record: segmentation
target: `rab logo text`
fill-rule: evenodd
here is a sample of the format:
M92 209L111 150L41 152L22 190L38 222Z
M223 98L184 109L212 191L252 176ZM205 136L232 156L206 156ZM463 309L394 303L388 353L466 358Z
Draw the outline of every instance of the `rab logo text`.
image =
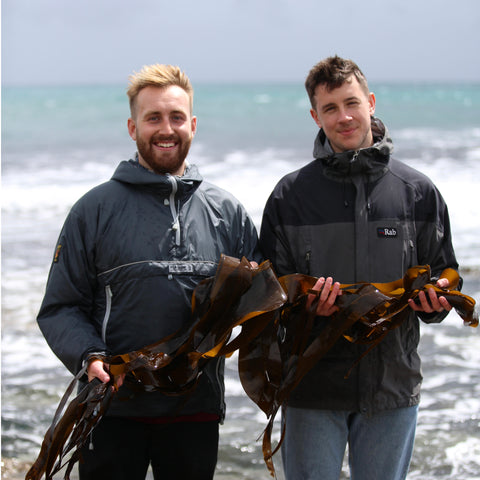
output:
M377 236L380 238L396 238L397 236L397 229L392 227L385 227L381 228L377 228Z

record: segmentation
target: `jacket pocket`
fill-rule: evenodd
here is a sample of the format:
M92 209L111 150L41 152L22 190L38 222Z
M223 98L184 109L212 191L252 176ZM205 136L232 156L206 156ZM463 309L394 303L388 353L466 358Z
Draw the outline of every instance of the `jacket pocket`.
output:
M102 339L105 344L107 343L106 337L107 335L107 331L108 323L110 318L112 303L112 295L113 297L112 291L110 285L107 284L105 287L105 313L104 318L102 324Z
M370 244L368 253L365 257L365 262L368 262L369 273L368 277L369 281L380 282L392 281L402 277L408 268L417 264L414 232L414 228L408 221L404 221L388 219L389 220L382 220L372 223L372 233L369 240ZM370 261L371 257L377 260L374 262Z

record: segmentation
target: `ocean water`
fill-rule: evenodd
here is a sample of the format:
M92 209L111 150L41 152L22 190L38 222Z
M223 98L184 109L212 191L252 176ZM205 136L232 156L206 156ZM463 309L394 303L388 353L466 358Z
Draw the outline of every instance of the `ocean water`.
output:
M128 106L123 86L87 86L83 87L4 88L2 92L2 392L2 457L31 461L37 456L44 433L71 377L49 349L36 325L35 319L41 300L56 239L69 208L85 191L110 177L119 161L130 158L136 149L127 132ZM198 130L188 160L197 164L205 178L231 191L245 205L259 228L263 206L272 188L282 175L310 161L316 127L310 117L308 100L301 85L197 85L195 95L195 113L198 118ZM480 301L480 119L480 85L449 85L381 84L371 86L377 97L377 115L386 123L393 138L396 156L432 177L449 205L455 248L465 282L463 292ZM421 351L425 376L415 450L408 479L480 480L480 330L466 327L454 312L441 325L422 325ZM221 429L220 451L216 479L270 479L262 460L260 437L267 419L244 394L236 372L235 355L226 362L227 419ZM279 455L275 460L281 477Z

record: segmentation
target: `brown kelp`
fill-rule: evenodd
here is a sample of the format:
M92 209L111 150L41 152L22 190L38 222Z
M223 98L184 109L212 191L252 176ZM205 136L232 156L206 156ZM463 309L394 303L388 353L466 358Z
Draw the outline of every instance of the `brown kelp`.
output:
M68 480L73 466L80 458L80 449L86 441L88 436L105 412L117 390L117 381L120 375L126 374L125 380L131 387L155 389L169 395L180 395L192 391L207 362L216 357L231 355L241 345L253 340L271 319L271 315L284 304L286 296L273 271L269 262L264 262L257 268L253 268L245 257L241 260L222 255L215 276L200 283L194 291L192 302L193 321L190 326L140 350L120 355L96 357L110 365L111 380L107 385L95 380L86 385L74 399L66 406L75 386L85 373L86 367L75 377L62 398L51 425L46 434L38 457L26 475L26 480L40 480L44 474L47 480L52 479L54 474L66 467L64 478ZM232 329L242 325L241 331L237 337L232 338Z
M286 405L291 392L314 364L328 352L342 335L351 342L371 345L366 353L376 346L390 330L399 326L409 313L408 300L416 298L420 292L432 288L440 295L445 296L467 325L474 327L478 325L478 315L475 311L475 300L457 291L459 280L456 270L448 269L442 273L441 278L448 278L450 283L448 290L434 286L428 265L414 267L408 270L403 278L389 283L362 283L341 285L342 295L337 297L336 304L340 309L324 324L321 332L312 335L315 322L316 301L308 311L306 305L309 294L319 295L312 289L318 278L297 274L282 276L279 280L288 295L287 301L277 313L273 322L269 323L254 340L240 347L238 360L240 378L245 391L267 416L268 422L263 435L263 449L264 459L271 475L275 476L272 457L279 448L283 438L283 432L276 448L272 452L271 437L274 419L279 408Z
M111 382L103 384L96 380L91 382L66 406L78 380L85 374L85 368L77 375L63 396L52 423L46 434L38 457L26 476L26 480L51 479L56 472L66 467L64 478L68 480L73 465L80 457L80 449L95 426L107 410L111 400L117 391L117 382L120 375L126 374L125 380L131 387L155 389L169 395L181 395L192 391L207 362L216 357L229 355L239 349L239 373L244 390L267 416L268 422L263 435L263 455L270 473L275 476L272 458L271 435L275 416L279 408L287 403L289 394L313 365L343 336L351 341L377 345L391 329L399 325L407 313L408 299L416 297L420 291L431 287L450 301L467 325L477 326L479 317L474 313L475 301L455 290L458 285L458 274L453 270L443 272L450 281L449 291L432 285L429 266L417 267L409 270L403 279L386 284L361 283L341 286L343 294L337 298L338 311L316 337L311 335L315 320L316 301L307 311L306 301L317 279L299 274L288 275L277 279L268 260L254 269L245 257L241 260L222 255L215 276L200 283L195 290L192 299L192 323L184 329L137 351L99 358L110 366ZM236 337L231 336L233 329L240 326L242 330Z
M41 479L44 473L46 479L52 479L54 474L66 466L64 478L68 480L72 469L79 456L79 448L86 442L89 435L95 426L105 413L116 390L116 386L113 381L104 384L96 378L85 386L71 402L66 406L68 400L76 386L78 381L85 372L85 367L74 379L70 384L59 404L51 425L46 433L37 459L25 476L26 480ZM69 458L65 459L70 452Z

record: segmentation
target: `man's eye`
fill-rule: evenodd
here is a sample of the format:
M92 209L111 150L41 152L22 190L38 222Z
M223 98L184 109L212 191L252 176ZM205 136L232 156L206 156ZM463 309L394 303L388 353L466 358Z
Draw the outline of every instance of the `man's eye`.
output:
M182 126L185 122L184 118L182 117L177 117L172 119L172 123L178 126Z

